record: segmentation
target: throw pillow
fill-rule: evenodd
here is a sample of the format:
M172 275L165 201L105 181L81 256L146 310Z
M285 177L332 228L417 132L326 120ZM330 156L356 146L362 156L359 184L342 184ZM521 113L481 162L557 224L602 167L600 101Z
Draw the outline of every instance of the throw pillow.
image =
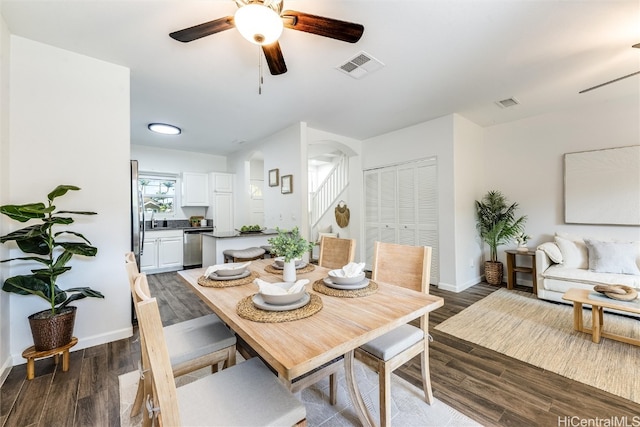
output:
M318 230L318 236L316 242L316 243L320 243L321 238L323 234L330 233L332 233L332 226L330 223L330 225L323 227L318 227L317 232Z
M636 245L632 242L626 243L610 242L606 242L589 239L584 239L588 249L589 265L589 270L594 272L623 274L640 275L640 271L636 263Z
M563 265L568 268L587 269L588 267L588 254L586 246L583 240L571 240L555 235L555 242L560 250L563 260Z
M538 250L542 250L549 258L553 262L558 264L562 264L563 262L562 254L559 248L555 243L551 242L545 242L537 247Z

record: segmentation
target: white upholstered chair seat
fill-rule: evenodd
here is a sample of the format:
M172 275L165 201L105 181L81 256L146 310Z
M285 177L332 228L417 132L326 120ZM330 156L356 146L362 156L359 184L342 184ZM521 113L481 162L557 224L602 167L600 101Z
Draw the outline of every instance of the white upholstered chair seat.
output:
M228 347L233 347L236 342L236 337L222 321L214 314L203 316L164 327L164 331L168 346L171 363L174 368L174 372L179 365L186 363L192 363L197 359Z
M305 407L300 403L258 358L253 358L239 364L186 385L177 388L178 403L182 423L186 426L195 426L199 425L218 426L292 426L306 417Z
M381 360L386 361L392 358L420 341L424 338L424 334L423 330L408 324L405 324L375 339L368 342L360 347L362 349Z

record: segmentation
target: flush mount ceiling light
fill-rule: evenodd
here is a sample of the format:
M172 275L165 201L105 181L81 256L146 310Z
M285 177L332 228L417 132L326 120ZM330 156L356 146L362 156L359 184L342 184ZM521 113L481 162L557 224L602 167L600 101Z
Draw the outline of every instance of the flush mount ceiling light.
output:
M269 45L277 41L282 33L284 27L282 19L276 11L271 8L260 3L254 3L241 6L234 15L234 22L236 27L242 36L247 40L258 45Z
M147 126L149 130L156 133L168 135L177 135L181 134L181 128L169 124L159 123L151 123Z

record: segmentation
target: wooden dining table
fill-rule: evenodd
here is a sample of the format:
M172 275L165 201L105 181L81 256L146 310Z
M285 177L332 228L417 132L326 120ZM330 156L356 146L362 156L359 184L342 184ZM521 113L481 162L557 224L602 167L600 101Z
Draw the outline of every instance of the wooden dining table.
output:
M278 374L281 379L288 382L344 355L345 377L348 391L358 418L364 426L375 426L377 422L365 406L356 381L353 367L355 349L373 339L399 326L424 315L442 306L444 302L442 298L418 292L390 284L377 282L378 290L371 295L352 298L329 296L312 290L313 281L324 279L328 274L328 269L316 265L312 272L297 275L297 279L308 279L307 293L319 295L323 307L311 316L298 320L276 323L266 323L249 320L240 316L237 310L238 302L256 293L258 289L254 283L221 288L200 286L197 281L205 273L205 268L183 270L177 273L185 282L230 328L259 354ZM250 262L249 269L263 280L269 282L282 282L282 276L264 269L273 262L272 258Z

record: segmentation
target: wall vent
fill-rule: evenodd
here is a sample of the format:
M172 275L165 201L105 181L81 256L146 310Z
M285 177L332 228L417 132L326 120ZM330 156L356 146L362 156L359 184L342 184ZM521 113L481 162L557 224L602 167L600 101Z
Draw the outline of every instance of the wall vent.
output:
M498 101L496 101L496 104L501 108L507 108L512 107L516 105L519 105L520 103L516 98L512 97L510 98L505 99Z
M336 67L340 71L356 79L360 79L365 76L384 67L384 64L369 54L363 51L362 51L344 63Z

